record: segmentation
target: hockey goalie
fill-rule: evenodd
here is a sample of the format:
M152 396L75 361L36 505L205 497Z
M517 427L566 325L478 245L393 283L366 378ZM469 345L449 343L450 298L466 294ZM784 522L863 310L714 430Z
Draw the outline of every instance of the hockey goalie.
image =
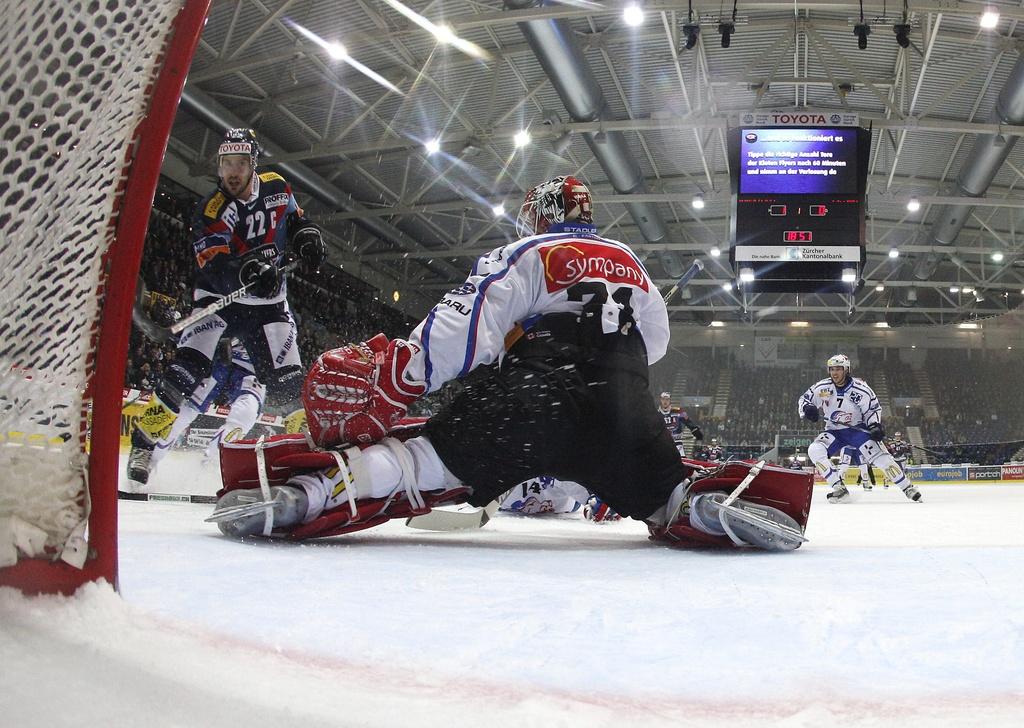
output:
M599 236L593 224L589 189L574 177L558 177L530 190L518 216L522 239L479 258L464 284L446 294L406 340L379 336L321 354L310 370L302 390L309 435L224 444L221 459L223 486L213 519L226 535L304 539L339 535L459 502L483 508L520 482L543 475L581 484L617 514L646 522L653 539L676 544L791 550L802 544L810 505L811 475L760 464L732 463L710 467L682 460L649 396L648 366L664 356L670 336L665 301L629 246ZM398 426L411 403L456 378L464 383L459 395L418 429Z

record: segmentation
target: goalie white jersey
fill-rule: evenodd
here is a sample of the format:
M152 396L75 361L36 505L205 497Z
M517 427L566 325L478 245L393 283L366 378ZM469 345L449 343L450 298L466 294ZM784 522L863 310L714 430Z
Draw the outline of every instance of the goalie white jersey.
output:
M585 304L601 303L602 329L609 334L622 327L624 317L641 332L649 363L659 360L666 351L669 338L668 313L662 297L641 262L626 245L597 236L594 226L579 224L558 226L558 232L524 238L479 258L465 283L445 295L408 339L417 352L406 372L426 383L432 392L449 380L466 375L477 366L497 361L505 352L505 338L518 323L526 329L542 315L559 312L581 312Z
M881 407L875 394L865 381L859 378L847 377L846 384L838 388L830 378L823 379L810 387L799 400L797 409L799 414L807 403L824 412L825 430L834 430L850 428L863 428L881 421Z

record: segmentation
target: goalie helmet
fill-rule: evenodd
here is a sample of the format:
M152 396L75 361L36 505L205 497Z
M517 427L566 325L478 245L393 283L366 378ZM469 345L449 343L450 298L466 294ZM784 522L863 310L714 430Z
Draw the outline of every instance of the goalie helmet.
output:
M245 155L249 156L252 170L255 171L258 161L258 157L261 150L254 131L247 128L228 129L218 149L218 163L222 157L232 155Z
M842 354L838 354L831 357L827 360L827 368L829 369L839 366L844 367L848 375L851 370L850 358Z
M536 186L528 192L517 217L516 230L520 237L545 233L552 224L573 221L591 225L592 221L592 198L588 187L574 176L560 176Z

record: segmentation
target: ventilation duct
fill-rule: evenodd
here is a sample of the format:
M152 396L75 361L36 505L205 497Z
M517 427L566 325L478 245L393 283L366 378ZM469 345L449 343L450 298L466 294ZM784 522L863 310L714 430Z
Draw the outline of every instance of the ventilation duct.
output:
M978 136L957 177L953 195L982 198L1015 145L1017 138L996 134L984 134ZM1024 123L1024 58L1018 60L1000 93L987 123L1017 125ZM931 244L949 246L953 244L975 207L969 204L944 205L939 211L931 230ZM929 253L921 256L914 267L913 276L919 280L929 280L943 256L938 253ZM903 306L913 305L908 296L912 289L907 288L899 298Z
M565 106L570 117L577 122L591 122L603 120L614 120L597 80L589 67L568 23L563 19L544 19L518 23L520 29ZM620 194L642 193L647 191L645 180L622 131L604 131L595 133L586 132L582 135L615 190ZM656 204L636 202L625 205L647 243L655 243L667 240L668 230ZM685 268L675 252L662 251L658 253L666 271L672 278L681 276ZM505 0L506 8L523 9L549 4L542 0Z

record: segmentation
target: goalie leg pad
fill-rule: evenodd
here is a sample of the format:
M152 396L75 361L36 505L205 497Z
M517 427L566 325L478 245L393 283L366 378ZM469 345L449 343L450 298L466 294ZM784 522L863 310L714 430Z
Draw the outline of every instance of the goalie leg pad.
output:
M725 505L728 497L726 493L707 493L695 496L691 506L691 522L694 513L700 511L707 515L716 514L722 530L736 546L748 546L773 551L787 551L796 549L807 540L795 520L776 508L752 503L738 498L730 505Z

